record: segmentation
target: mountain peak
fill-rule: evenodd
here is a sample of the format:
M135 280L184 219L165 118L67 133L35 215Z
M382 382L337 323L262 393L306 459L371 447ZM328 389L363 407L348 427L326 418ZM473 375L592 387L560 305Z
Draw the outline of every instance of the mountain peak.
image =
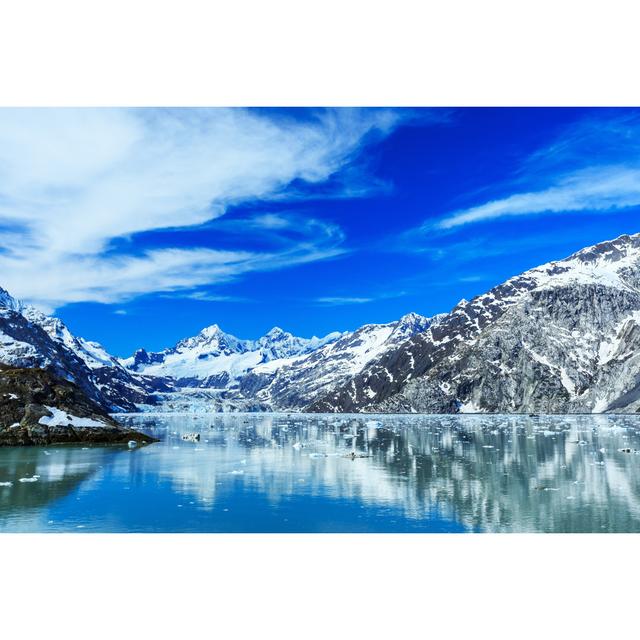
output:
M278 326L275 326L265 334L265 337L274 338L274 337L278 337L284 335L290 335Z
M23 305L19 301L14 298L4 289L0 286L0 308L5 308L14 311L20 311Z
M241 340L230 334L226 333L220 328L218 324L213 324L203 329L195 336L181 340L173 349L212 349L215 351L219 350L226 353L247 351L245 341Z
M406 324L420 322L428 319L421 315L414 312L409 312L401 317L398 322L402 324Z
M212 325L208 326L201 330L200 335L206 337L210 337L218 335L224 333L221 329L217 323Z

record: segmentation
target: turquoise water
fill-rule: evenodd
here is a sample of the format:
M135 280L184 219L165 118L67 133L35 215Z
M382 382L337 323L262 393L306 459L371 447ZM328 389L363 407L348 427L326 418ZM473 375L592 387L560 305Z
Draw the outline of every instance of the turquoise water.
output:
M250 414L246 415L146 415L123 417L127 423L159 438L161 442L132 450L122 446L0 448L0 531L13 532L608 532L640 532L640 454L640 418L620 416L541 417L469 416L363 416ZM200 442L183 441L183 433L200 432Z

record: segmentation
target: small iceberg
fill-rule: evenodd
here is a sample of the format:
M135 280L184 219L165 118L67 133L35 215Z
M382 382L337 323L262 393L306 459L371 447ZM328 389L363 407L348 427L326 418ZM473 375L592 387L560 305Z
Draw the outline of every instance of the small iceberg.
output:
M129 450L137 447L137 443L135 440L131 440L127 442Z
M27 477L19 479L19 482L24 483L38 482L39 476L35 476L27 478Z
M182 439L183 441L194 442L199 442L201 437L200 434L201 433L197 433L193 432L195 433L186 433L182 435Z

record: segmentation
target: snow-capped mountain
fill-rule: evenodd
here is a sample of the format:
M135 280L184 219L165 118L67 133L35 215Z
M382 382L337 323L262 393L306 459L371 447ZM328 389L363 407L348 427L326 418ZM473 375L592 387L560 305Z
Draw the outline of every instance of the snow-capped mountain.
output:
M279 361L258 366L253 370L252 375L241 381L242 391L253 393L263 402L270 406L282 409L302 409L329 391L345 383L361 372L368 364L385 353L397 348L412 336L421 333L439 322L440 317L427 318L411 312L395 322L384 324L369 324L345 334L339 339L316 350L305 356L292 358L285 362Z
M0 363L13 367L46 369L63 379L74 383L105 410L135 410L137 403L152 402L152 393L156 385L154 380L134 376L98 344L74 337L61 320L47 316L13 298L4 289L0 289ZM170 389L164 384L163 390Z
M463 300L448 313L429 318L410 313L393 323L365 325L354 331L304 339L276 327L257 340L241 340L213 325L161 352L139 351L124 361L112 357L98 344L73 336L64 323L20 303L0 288L0 364L25 368L42 368L77 385L91 399L112 412L159 406L162 410L197 411L283 410L361 412L534 412L563 413L640 411L640 233L597 244L566 258L530 270L469 301Z
M216 325L207 328L195 337L180 341L175 347L155 354L139 349L134 356L121 362L133 371L174 381L177 390L158 396L163 409L178 411L210 410L221 411L256 410L302 410L318 397L344 383L363 369L367 363L438 321L411 313L395 322L377 325L366 325L353 332L333 332L322 338L297 338L277 327L258 340L241 340L224 332Z
M462 301L436 324L371 363L339 389L332 391L309 408L316 411L455 412L537 412L568 413L640 410L640 235L626 235L582 250L563 260L548 263L513 278L470 301Z
M340 338L342 334L335 332L321 338L313 337L309 339L296 337L276 327L257 340L241 340L223 331L215 324L204 329L196 336L182 340L173 347L160 352L150 353L140 348L132 357L121 361L124 366L133 371L147 375L173 379L179 387L225 388L260 365L266 363L273 363L273 367L278 368L283 360L311 352Z

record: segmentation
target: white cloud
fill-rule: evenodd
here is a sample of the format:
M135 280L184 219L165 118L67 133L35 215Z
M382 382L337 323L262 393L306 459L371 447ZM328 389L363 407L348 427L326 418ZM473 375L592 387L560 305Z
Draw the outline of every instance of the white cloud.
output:
M640 205L640 170L623 167L602 167L596 169L578 172L559 179L556 185L543 190L518 193L474 207L455 212L438 221L435 226L441 229L449 229L466 224L507 217L549 213L588 211L608 211Z
M315 303L325 306L338 306L356 304L363 304L380 300L402 297L408 293L403 290L395 290L393 291L381 292L364 296L334 296L320 297L315 299Z
M402 121L400 113L386 110L321 110L304 120L294 120L264 112L230 109L0 109L0 283L18 296L48 309L75 301L115 302L153 291L174 291L227 280L253 270L273 269L338 255L342 238L339 229L313 221L304 224L296 243L284 243L274 252L222 251L212 247L170 248L142 251L136 247L135 234L171 228L193 227L222 216L231 205L262 199L281 199L292 180L319 184L349 165L372 135L385 136ZM253 228L274 232L287 227L286 219L272 213L256 219ZM113 251L113 240L133 238L127 253Z
M452 230L469 224L509 217L548 214L559 214L585 211L610 212L640 205L640 115L635 112L622 112L611 110L584 118L567 127L557 138L530 155L515 172L511 181L502 185L509 195L474 206L449 213L435 220L427 220L425 230Z
M373 298L363 297L321 297L316 299L316 302L322 305L335 306L339 306L353 304L361 304L371 302L373 301Z

